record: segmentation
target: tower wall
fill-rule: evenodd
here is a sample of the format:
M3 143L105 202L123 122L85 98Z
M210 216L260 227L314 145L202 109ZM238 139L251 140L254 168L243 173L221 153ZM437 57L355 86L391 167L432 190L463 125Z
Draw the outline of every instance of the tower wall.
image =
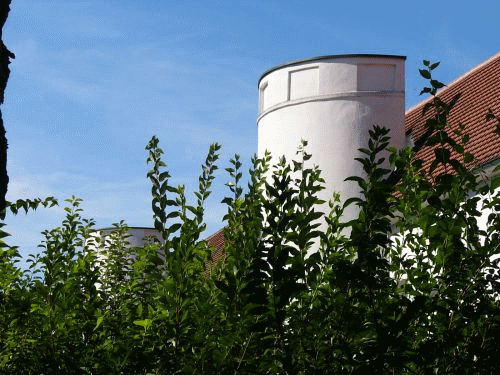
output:
M310 162L319 166L326 183L326 190L322 192L320 198L329 201L334 191L339 192L342 200L359 194L357 184L343 180L352 175L363 176L361 164L353 159L362 156L357 149L368 146L368 130L376 124L390 129L391 145L402 148L405 144L404 117L405 94L404 67L405 57L380 55L338 55L307 59L276 67L264 73L259 82L258 153L261 157L267 149L273 156L273 163L280 156L285 156L289 161L295 158L301 139L308 140L307 152L313 155ZM353 207L344 219L351 219L357 212Z

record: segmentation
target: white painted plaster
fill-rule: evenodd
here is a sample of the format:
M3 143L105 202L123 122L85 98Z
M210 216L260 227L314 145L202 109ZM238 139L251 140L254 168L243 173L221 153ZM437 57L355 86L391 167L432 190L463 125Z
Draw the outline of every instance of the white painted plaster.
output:
M334 191L339 192L342 200L358 195L359 191L356 184L351 182L344 182L345 178L354 175L363 176L361 164L353 159L362 156L357 149L368 146L368 131L375 124L389 128L393 146L400 148L405 145L404 117L405 113L404 59L390 56L365 56L344 56L308 60L300 63L292 63L271 71L262 77L259 84L260 91L262 95L262 87L266 87L257 123L258 127L258 155L263 156L266 149L272 153L274 163L281 156L285 156L289 161L295 158L301 139L309 141L307 151L312 154L311 163L320 166L327 189L321 193L320 198L328 202ZM344 219L351 219L356 213L354 206ZM295 86L299 83L303 87L299 89Z

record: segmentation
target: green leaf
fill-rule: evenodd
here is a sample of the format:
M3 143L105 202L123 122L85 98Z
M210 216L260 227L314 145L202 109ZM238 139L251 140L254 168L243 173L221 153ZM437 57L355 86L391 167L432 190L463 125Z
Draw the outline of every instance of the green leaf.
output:
M134 324L143 327L146 331L151 326L152 320L150 319L145 319L143 320L137 320L133 321Z
M433 88L438 89L439 89L445 86L445 84L443 84L443 83L436 80L431 80L430 82L433 87Z
M431 79L431 75L429 71L427 71L429 70L419 69L420 74L423 78L427 79Z
M496 177L492 179L490 183L490 188L493 192L494 191L499 187L500 187L500 177Z
M168 229L170 233L174 233L182 227L182 224L180 223L175 223L171 225Z
M103 317L101 316L99 317L98 318L96 324L93 330L95 331L100 326L103 321Z
M431 88L427 87L424 87L421 91L419 95L422 95L426 93L430 93L432 92Z
M474 160L474 156L471 153L467 152L466 152L464 156L464 163L467 163L465 164L472 162Z
M354 203L361 204L363 203L363 200L361 198L355 197L351 197L344 202L343 207L344 209L348 207L349 206Z
M433 70L437 68L440 64L440 62L435 62L437 63L433 63L429 68L431 70ZM425 65L428 66L430 65Z
M438 148L434 150L435 154L436 161L438 161L444 164L447 164L449 161L451 156L451 152L448 149L444 148Z

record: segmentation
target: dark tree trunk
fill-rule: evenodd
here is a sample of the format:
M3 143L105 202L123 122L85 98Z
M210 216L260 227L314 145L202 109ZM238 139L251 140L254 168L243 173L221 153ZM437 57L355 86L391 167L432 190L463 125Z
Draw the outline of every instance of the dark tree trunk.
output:
M11 0L0 0L0 105L3 103L5 90L10 72L9 66L10 62L10 59L15 57L13 53L9 51L3 42L2 35L3 27L7 19L10 8ZM5 198L7 191L9 179L7 172L7 142L6 133L0 107L0 212L5 209Z

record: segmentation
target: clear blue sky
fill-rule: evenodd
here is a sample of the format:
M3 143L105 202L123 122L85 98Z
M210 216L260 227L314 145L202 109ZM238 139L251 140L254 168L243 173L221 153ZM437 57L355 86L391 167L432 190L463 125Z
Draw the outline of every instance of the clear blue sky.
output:
M2 110L9 142L9 199L55 196L62 200L73 195L83 198L86 216L95 218L98 226L108 226L123 219L131 226L152 226L145 147L152 134L158 136L175 183L184 183L191 192L196 187L198 174L210 143L217 141L223 144L222 157L214 188L215 192L207 207L207 235L220 227L225 208L219 203L224 195L227 178L223 170L232 154L240 153L247 167L251 155L256 152L257 80L265 70L279 64L302 58L333 54L362 53L406 55L406 102L408 108L423 99L418 96L423 84L417 72L423 59L442 62L437 78L449 82L500 50L500 3L496 1L361 1L355 2L286 0L213 1L111 0L13 0L12 9L4 29L4 42L16 54ZM35 251L43 230L58 225L64 214L60 207L7 219L7 230L13 235L7 242L21 246L22 255Z

